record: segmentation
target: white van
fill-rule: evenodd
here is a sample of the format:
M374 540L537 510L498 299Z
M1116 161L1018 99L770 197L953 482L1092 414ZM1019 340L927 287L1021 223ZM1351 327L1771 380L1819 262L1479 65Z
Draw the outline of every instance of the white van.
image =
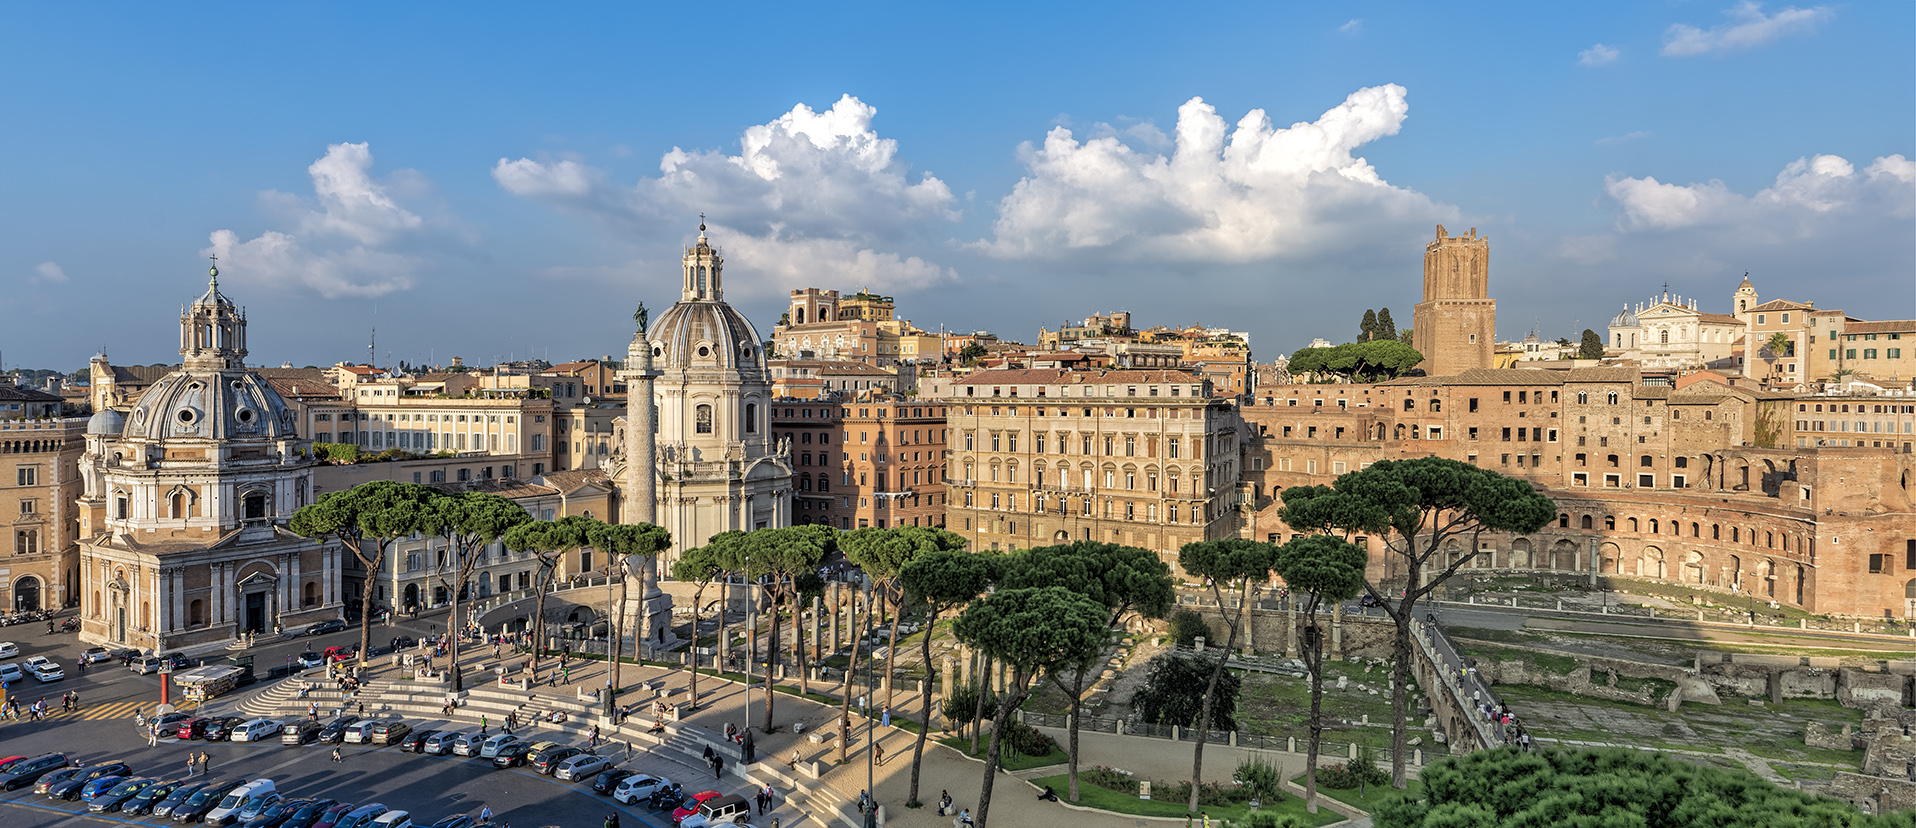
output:
M381 815L370 824L370 828L414 828L407 810L394 810Z
M370 743L373 729L378 722L374 720L368 719L350 725L344 730L343 741L347 743Z
M259 718L247 722L235 728L230 735L230 742L254 742L268 740L277 735L282 727L280 721L264 718Z
M489 759L494 758L502 747L518 742L520 737L509 734L498 734L486 739L482 744L478 755L482 758Z
M256 796L274 791L275 785L272 779L262 778L230 790L216 807L206 813L203 818L205 824L215 826L224 825L235 821L238 813L247 801Z

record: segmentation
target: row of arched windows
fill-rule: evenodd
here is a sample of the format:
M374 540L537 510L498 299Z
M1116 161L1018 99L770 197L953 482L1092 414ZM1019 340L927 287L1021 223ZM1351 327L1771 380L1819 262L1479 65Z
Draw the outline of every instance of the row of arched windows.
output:
M1694 521L1686 522L1673 519L1626 517L1623 524L1626 531L1677 537L1703 538L1706 530L1710 539L1790 551L1802 551L1800 536L1797 542L1797 548L1793 549L1791 535L1787 532L1775 530L1761 530L1760 537L1758 528L1733 525L1726 527L1719 523L1704 524ZM1583 514L1578 520L1578 528L1588 530L1596 529L1596 518L1590 514ZM1618 517L1606 514L1602 519L1603 529L1613 531L1618 529ZM1570 528L1571 516L1567 513L1560 513L1558 519L1559 528Z

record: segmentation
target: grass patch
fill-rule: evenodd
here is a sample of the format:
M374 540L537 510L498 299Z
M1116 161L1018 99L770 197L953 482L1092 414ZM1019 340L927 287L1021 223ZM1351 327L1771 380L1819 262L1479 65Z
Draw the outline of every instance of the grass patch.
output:
M1388 786L1372 786L1360 793L1360 789L1341 790L1319 787L1318 792L1320 796L1328 797L1366 812L1372 812L1387 799L1395 795L1402 794L1414 799L1422 797L1422 784L1420 779L1408 778L1406 790L1400 791ZM1303 786L1303 775L1301 774L1291 780L1299 786Z
M1135 796L1087 784L1080 784L1080 802L1071 804L1117 813L1143 816L1177 818L1189 815L1186 803L1139 799ZM1316 815L1308 814L1301 799L1287 793L1276 803L1264 803L1258 812L1294 817L1303 826L1320 826L1342 821L1344 816L1324 808ZM1245 805L1221 807L1206 807L1199 809L1214 820L1244 821L1252 811ZM1049 785L1065 800L1069 789L1069 780L1064 774L1030 780L1040 787Z
M1050 753L1041 757L1031 757L1020 754L1001 746L1000 751L1000 766L1007 771L1015 771L1064 764L1068 758L1063 750L1055 747ZM939 743L979 760L985 759L989 749L989 734L982 734L979 740L979 750L975 753L969 752L970 741L968 737L953 737L936 739Z
M1558 675L1574 675L1580 670L1589 669L1571 656L1500 647L1475 641L1459 638L1454 640L1461 654L1479 659L1498 661L1519 661L1528 663L1543 671Z
M1676 689L1677 684L1671 681L1653 678L1634 678L1618 675L1615 686L1619 691L1634 693L1649 689L1652 698L1665 698Z

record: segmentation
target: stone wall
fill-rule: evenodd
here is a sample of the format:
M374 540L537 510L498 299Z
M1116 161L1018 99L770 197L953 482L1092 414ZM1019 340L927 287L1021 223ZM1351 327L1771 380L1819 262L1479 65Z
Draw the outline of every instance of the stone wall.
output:
M1327 656L1334 659L1376 658L1390 659L1394 647L1395 625L1388 617L1372 610L1370 615L1345 614L1335 618L1329 613L1318 613L1317 626L1327 631ZM1240 633L1239 648L1261 653L1280 653L1296 656L1299 647L1293 640L1293 629L1301 630L1305 624L1304 615L1287 611L1256 608L1249 612L1246 625L1248 630ZM1206 642L1212 646L1221 646L1230 632L1216 606L1178 607L1197 611L1216 634L1218 639Z
M1846 772L1836 772L1826 791L1833 797L1849 801L1865 812L1878 814L1916 809L1916 782L1897 779L1889 779Z

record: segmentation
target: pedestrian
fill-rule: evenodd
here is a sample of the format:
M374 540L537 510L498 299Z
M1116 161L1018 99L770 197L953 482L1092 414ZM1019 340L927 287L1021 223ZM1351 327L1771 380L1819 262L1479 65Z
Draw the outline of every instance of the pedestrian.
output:
M481 732L483 736L486 733L489 726L488 717L482 713L481 722Z
M801 758L799 749L795 747L792 752L788 761L788 769L795 769L796 764Z
M883 709L881 723L883 727L891 727L891 712L888 706Z
M150 747L156 747L157 745L158 733L157 726L153 726L148 728L148 738Z
M363 718L365 715L365 706L363 701L358 703L358 710L359 716Z
M343 754L341 748L335 747L331 754L330 760L335 763L343 762Z
M200 762L203 776L206 773L210 772L210 754L202 750L200 757Z
M190 777L195 774L197 767L197 757L189 755L188 761L187 776Z
M561 671L564 678L563 684L570 685L570 670L569 666L562 666Z
M625 748L625 758L629 760L631 757L633 752L632 745L629 739L624 742Z
M884 763L884 750L881 743L874 742L872 748L875 765L882 766Z
M713 759L715 778L722 778L725 762L722 755L715 754Z
M596 747L600 736L600 731L599 726L595 724L590 731L589 740L589 747Z
M620 828L620 823L617 813L608 815L604 823L604 828Z

